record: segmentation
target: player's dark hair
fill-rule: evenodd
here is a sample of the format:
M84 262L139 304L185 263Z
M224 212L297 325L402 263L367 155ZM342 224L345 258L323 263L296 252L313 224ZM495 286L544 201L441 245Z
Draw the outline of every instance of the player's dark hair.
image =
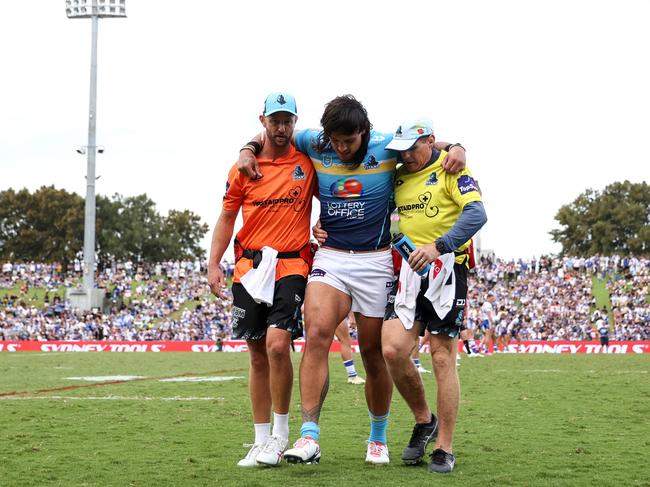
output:
M349 135L357 133L363 133L362 138L362 144L357 152L349 163L352 168L357 168L363 160L366 154L370 137L370 132L372 125L369 120L365 107L351 95L343 95L337 97L325 105L325 109L320 122L323 129L319 134L316 149L321 153L330 143L330 136L334 133L340 133L345 135Z

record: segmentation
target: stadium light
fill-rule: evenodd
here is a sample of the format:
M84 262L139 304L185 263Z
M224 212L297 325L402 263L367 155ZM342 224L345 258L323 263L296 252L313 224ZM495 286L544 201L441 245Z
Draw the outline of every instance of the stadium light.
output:
M92 18L93 16L104 17L126 17L125 8L125 0L66 0L66 13L68 18Z
M86 193L84 227L84 247L83 290L77 290L69 296L74 305L86 310L101 307L103 300L103 291L94 288L95 252L95 221L96 217L95 176L95 157L97 152L102 153L104 148L96 145L96 106L97 84L97 52L98 22L99 18L126 18L125 0L66 0L66 14L68 18L73 19L91 18L92 22L91 47L91 63L88 134L88 144L84 147L77 149L78 153L87 155Z

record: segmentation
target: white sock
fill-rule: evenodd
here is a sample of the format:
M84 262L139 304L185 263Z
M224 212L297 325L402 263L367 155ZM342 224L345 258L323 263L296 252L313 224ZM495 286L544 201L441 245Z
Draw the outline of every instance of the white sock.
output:
M271 427L270 423L254 423L255 433L255 439L254 444L259 445L265 444L267 439L270 435L270 431Z
M289 414L280 414L273 412L273 436L279 437L283 439L288 439L289 435Z

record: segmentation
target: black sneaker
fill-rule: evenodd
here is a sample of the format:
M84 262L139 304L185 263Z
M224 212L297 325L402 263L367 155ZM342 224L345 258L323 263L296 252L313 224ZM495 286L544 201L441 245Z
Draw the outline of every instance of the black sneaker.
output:
M438 423L436 416L432 413L431 422L427 424L416 423L413 430L408 446L404 450L402 456L403 462L408 465L415 465L420 463L424 457L426 452L426 448L429 442L436 437L437 433Z
M431 462L429 465L429 471L435 473L448 473L453 471L455 464L455 458L453 454L445 452L443 449L438 448L432 453L431 458Z

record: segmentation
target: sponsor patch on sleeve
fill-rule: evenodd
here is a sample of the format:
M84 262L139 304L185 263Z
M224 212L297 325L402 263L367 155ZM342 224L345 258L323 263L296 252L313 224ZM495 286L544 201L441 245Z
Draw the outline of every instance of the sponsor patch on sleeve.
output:
M473 177L466 175L462 175L457 179L459 191L462 195L466 194L472 191L476 191L479 192L479 188Z

